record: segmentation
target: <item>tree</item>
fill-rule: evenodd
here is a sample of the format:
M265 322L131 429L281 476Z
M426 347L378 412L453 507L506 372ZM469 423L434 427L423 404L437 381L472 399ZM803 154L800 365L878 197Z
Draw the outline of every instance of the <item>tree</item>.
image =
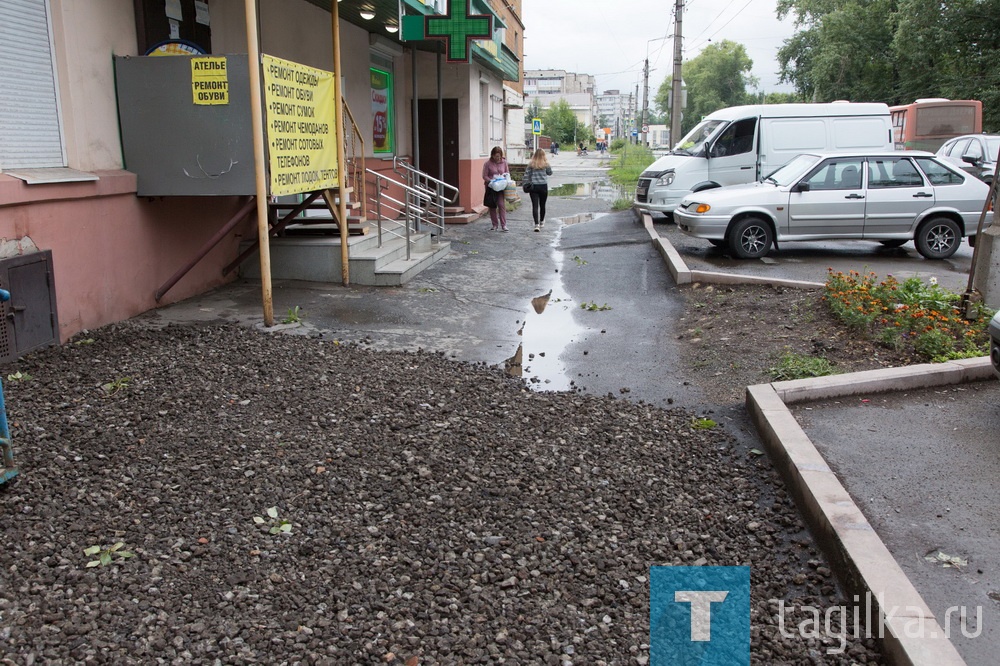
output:
M984 108L984 130L1000 130L1000 29L995 18L1000 14L1000 0L949 0L943 3L926 0L779 0L777 7L779 19L794 13L797 31L777 52L783 81L792 83L801 97L820 102L842 99L885 102L891 105L911 102L918 98L937 97L981 100Z
M898 26L892 42L898 71L898 86L891 103L908 103L922 97L944 97L954 99L977 99L983 102L983 125L985 131L1000 131L1000 31L997 27L996 17L1000 11L1000 0L951 0L946 3L929 3L919 0L899 0Z
M778 51L782 80L792 82L803 97L823 103L842 98L857 102L886 101L886 91L894 88L896 77L892 41L895 30L897 0L779 0L778 15L783 19L791 10L796 13L795 26L802 29Z
M683 64L683 75L687 90L687 104L682 123L682 132L688 132L704 116L718 109L744 104L748 102L747 87L757 85L757 80L749 74L754 63L747 54L744 46L728 40L709 45L699 55ZM669 109L669 95L672 83L668 78L660 87L654 100L659 108Z
M585 140L594 133L591 129L583 127L567 102L563 99L559 99L543 112L541 117L545 134L561 144L573 144L575 139Z

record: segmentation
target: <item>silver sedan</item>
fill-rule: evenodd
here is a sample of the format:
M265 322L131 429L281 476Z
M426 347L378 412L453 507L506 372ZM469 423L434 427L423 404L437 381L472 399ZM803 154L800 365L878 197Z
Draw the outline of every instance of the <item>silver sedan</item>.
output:
M760 182L700 191L686 196L674 212L675 222L684 233L728 248L737 258L763 258L777 242L840 239L876 240L889 247L898 247L913 239L920 254L929 259L944 259L954 254L964 237L975 233L990 187L925 151L909 151L856 154L805 154L797 157Z

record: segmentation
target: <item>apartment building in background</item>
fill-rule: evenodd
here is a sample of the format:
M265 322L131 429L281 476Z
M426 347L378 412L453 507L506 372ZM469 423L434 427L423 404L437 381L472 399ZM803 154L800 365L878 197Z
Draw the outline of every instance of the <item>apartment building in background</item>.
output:
M568 72L564 70L529 70L524 70L523 80L524 84L525 106L530 107L536 105L543 111L559 100L565 100L580 122L591 128L596 128L599 117L595 94L596 80L593 75Z
M630 137L630 132L634 127L634 120L636 116L636 100L632 93L623 94L617 89L605 91L601 94L595 96L599 126L611 129L610 139Z

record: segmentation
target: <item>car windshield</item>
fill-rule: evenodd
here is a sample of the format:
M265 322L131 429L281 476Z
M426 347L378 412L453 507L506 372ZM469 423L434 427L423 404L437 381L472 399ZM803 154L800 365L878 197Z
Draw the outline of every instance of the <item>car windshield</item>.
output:
M989 137L987 140L987 153L992 161L996 161L1000 152L1000 137Z
M727 121L715 120L705 120L695 127L676 144L672 152L678 154L696 156L703 156L705 151L706 144L721 126L725 125Z
M779 186L788 186L792 184L814 165L816 164L817 156L808 154L804 154L796 157L764 178L764 182L769 182Z

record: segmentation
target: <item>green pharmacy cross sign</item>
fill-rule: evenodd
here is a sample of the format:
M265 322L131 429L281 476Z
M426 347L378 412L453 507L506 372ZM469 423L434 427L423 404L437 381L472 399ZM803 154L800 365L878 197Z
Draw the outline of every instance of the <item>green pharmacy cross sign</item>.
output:
M426 38L444 40L447 62L469 62L472 40L492 38L492 17L488 15L472 14L469 4L470 0L450 0L446 15L430 15L425 17L424 33Z

